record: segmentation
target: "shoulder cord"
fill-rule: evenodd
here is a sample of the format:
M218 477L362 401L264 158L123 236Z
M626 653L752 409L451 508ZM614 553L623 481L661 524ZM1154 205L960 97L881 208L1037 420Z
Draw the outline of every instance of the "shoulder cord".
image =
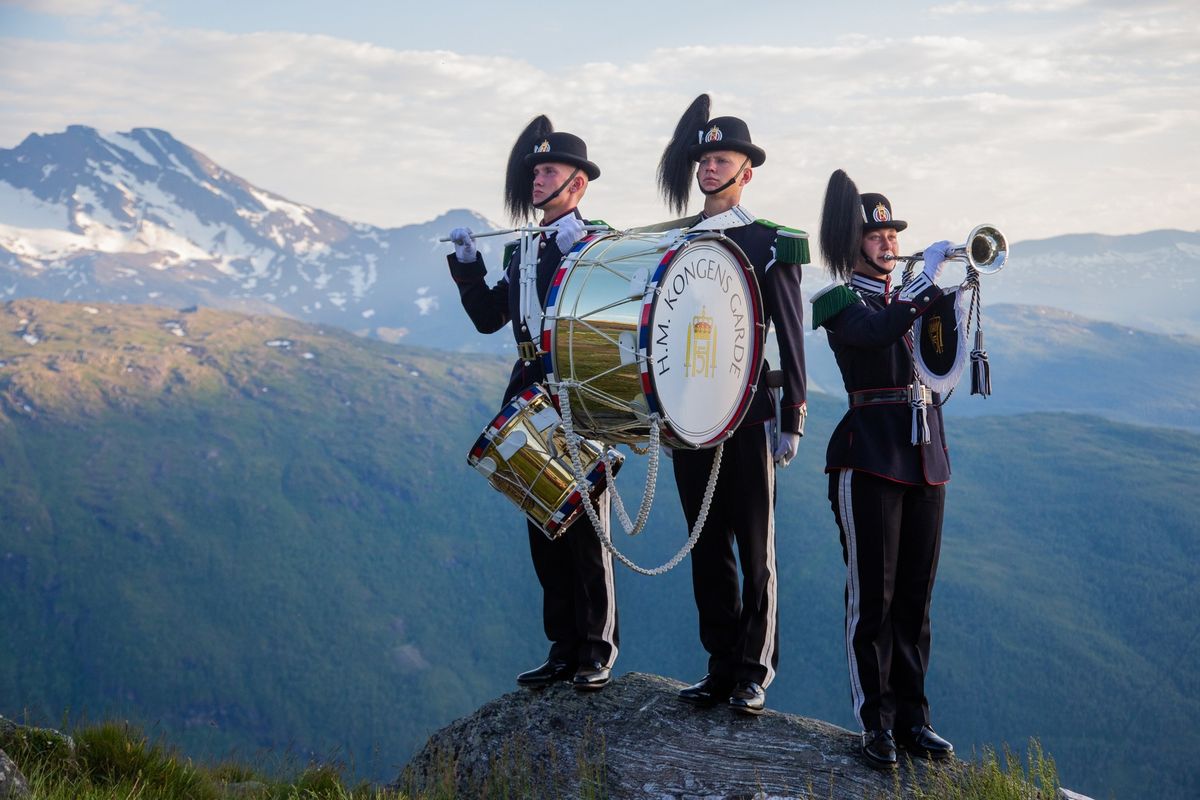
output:
M645 575L652 576L664 574L679 564L693 549L706 522L720 469L724 443L718 445L699 514L687 541L673 557L660 566L649 569L641 567L617 550L604 526L592 501L582 464L578 443L581 437L574 432L566 381L558 384L557 391L567 446L581 499L596 534L607 551L633 571ZM650 461L647 474L647 484L636 525L631 524L616 486L611 460L605 455L611 497L617 509L621 524L630 536L636 535L644 529L653 499L660 453L659 443L660 419L658 413L650 414Z

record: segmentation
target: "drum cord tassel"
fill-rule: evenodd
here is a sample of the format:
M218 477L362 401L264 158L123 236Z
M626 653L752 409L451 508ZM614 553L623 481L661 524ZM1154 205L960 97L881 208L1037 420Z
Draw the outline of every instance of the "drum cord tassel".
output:
M968 325L974 320L975 324L974 346L970 353L971 371L971 395L980 395L986 399L992 392L991 386L990 365L983 341L982 320L978 274L974 269L968 269L967 285L972 291L972 297Z
M911 445L922 445L929 444L931 440L928 423L927 410L923 389L925 389L915 377L913 382L909 389L909 404L912 410Z
M579 492L589 519L601 543L610 554L635 572L649 576L665 574L679 564L693 549L706 522L720 469L724 443L717 446L699 514L687 541L673 557L658 567L647 569L635 563L616 548L592 501L582 464L578 443L581 437L574 432L566 382L558 383L557 390L567 447ZM650 416L650 461L647 472L647 487L639 512L637 525L631 524L616 486L610 463L605 456L612 501L616 506L621 523L629 535L636 535L642 531L647 520L654 494L660 451L658 446L660 419L656 413Z

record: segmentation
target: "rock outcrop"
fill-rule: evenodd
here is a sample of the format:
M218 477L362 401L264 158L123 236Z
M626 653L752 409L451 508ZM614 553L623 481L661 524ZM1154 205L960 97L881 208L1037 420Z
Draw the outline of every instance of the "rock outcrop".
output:
M759 718L737 715L727 708L698 709L679 702L676 696L683 683L651 675L628 672L597 693L578 693L564 683L537 692L521 690L502 696L434 734L410 762L392 788L429 791L452 790L457 797L496 796L546 798L587 797L648 800L891 800L916 796L918 786L935 795L938 784L970 768L956 759L938 764L904 759L896 772L881 772L868 767L857 753L858 734L827 723L769 710ZM1091 800L1063 789L1056 800Z
M714 799L818 798L838 800L908 796L930 768L925 762L904 765L893 775L866 767L855 751L858 735L833 725L771 710L757 718L734 714L727 708L695 709L679 702L675 695L684 684L652 675L630 673L615 679L603 692L583 694L563 684L537 692L519 691L505 695L436 733L410 763L396 784L401 788L428 789L453 783L460 797L478 796L501 783L514 787L516 796L575 797L594 795L611 798Z
M14 762L6 755L4 751L0 749L0 800L26 800L31 794L27 781Z

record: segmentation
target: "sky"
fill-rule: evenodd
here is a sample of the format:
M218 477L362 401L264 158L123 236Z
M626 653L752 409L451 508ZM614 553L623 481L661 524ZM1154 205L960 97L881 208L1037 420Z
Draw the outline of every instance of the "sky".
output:
M742 198L753 214L816 233L825 185L833 169L845 169L862 190L888 194L913 251L938 238L961 242L977 223L995 223L1012 242L1071 233L1131 233L1162 228L1196 229L1200 194L1200 4L1190 0L1136 3L1107 0L959 0L836 5L824 2L559 2L555 3L253 0L0 0L0 148L13 148L31 133L55 133L77 123L109 131L159 127L260 188L359 222L391 227L430 220L452 208L469 208L501 223L504 162L515 137L532 116L545 112L557 128L583 136L603 174L589 189L581 210L623 228L670 218L653 180L658 159L682 111L701 91L711 94L713 115L740 115L767 156Z

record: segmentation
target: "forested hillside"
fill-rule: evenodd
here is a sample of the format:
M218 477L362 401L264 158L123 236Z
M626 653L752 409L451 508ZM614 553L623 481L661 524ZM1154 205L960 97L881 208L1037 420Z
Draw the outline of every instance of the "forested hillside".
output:
M430 732L513 686L512 676L544 656L537 588L517 514L465 464L466 450L496 411L508 365L493 358L397 347L278 318L142 307L68 305L22 299L0 306L0 711L56 723L64 713L93 719L119 714L162 729L198 756L269 748L342 755L360 774L389 778ZM1200 772L1186 757L1197 743L1192 722L1200 708L1184 667L1196 655L1200 530L1193 488L1200 476L1200 436L1125 426L1076 415L1031 415L951 420L953 470L935 615L931 690L936 726L969 755L973 745L1023 744L1035 735L1059 761L1065 784L1097 796L1135 797L1157 785L1160 797L1192 798L1200 787ZM817 396L799 458L780 476L778 512L783 661L767 702L775 708L851 726L842 642L842 559L821 473L825 441L843 403ZM691 680L704 673L686 563L662 579L619 573L622 637L618 672L635 669ZM647 565L667 558L685 537L668 470L663 472L649 532L617 543ZM645 462L633 456L618 481L631 506Z

